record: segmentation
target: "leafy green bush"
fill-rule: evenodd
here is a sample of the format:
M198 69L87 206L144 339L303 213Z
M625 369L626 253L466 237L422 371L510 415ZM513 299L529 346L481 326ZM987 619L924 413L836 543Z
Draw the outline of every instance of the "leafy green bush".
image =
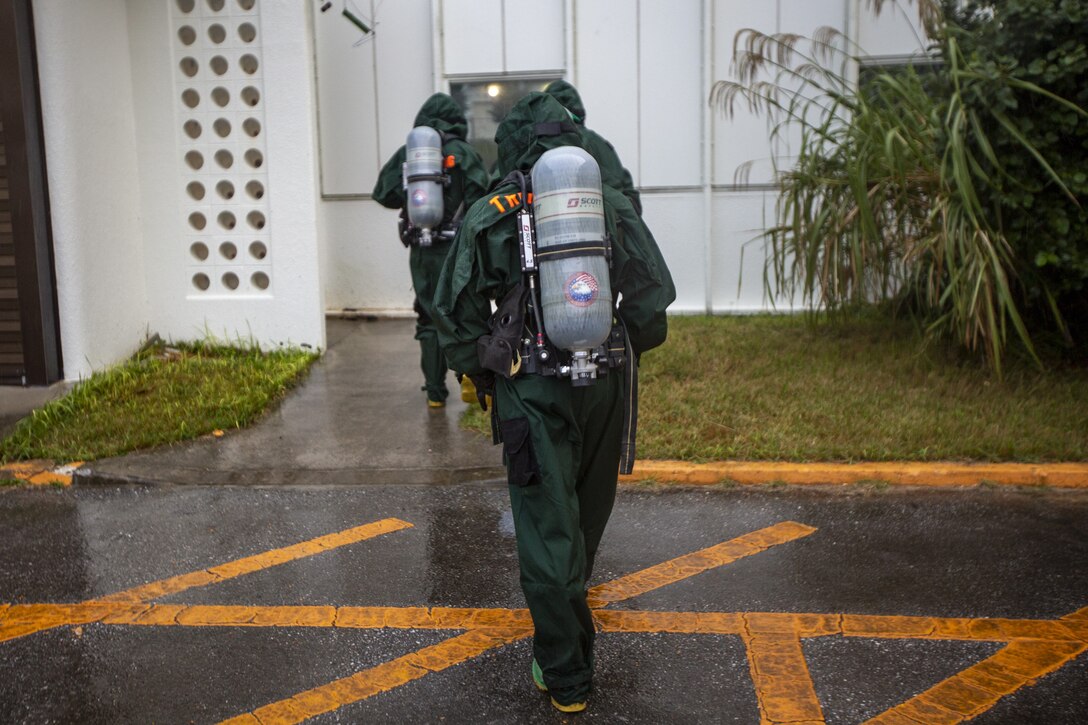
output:
M1004 110L1012 123L1012 130L991 123L984 128L1006 173L995 175L993 184L986 190L984 203L996 211L1019 264L1019 278L1029 314L1045 312L1051 295L1060 314L1071 323L1081 338L1088 333L1088 166L1088 124L1084 116L1031 93L1007 85L988 89L987 95L971 94L964 101L973 108L996 106ZM969 64L995 76L1004 75L1028 82L1088 109L1088 0L970 0L966 3L943 0L948 32L955 35ZM1067 189L1038 172L1038 161L1024 151L1017 136L1029 138L1037 153L1048 161Z

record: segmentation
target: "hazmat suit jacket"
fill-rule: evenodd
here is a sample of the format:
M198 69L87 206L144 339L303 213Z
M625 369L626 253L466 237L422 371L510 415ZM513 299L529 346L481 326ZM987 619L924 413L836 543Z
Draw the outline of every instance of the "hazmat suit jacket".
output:
M446 94L435 93L423 104L414 121L414 127L429 126L439 132L443 141L442 149L446 166L444 170L450 177L451 183L445 188L443 197L444 207L442 226L448 224L461 207L462 216L486 190L489 182L489 175L475 149L466 141L467 123L465 116L454 100ZM406 159L406 146L401 146L382 168L373 191L373 199L386 208L403 209L406 203L406 195L402 183L402 166Z
M476 339L489 332L490 300L501 299L522 280L516 218L519 207L519 185L503 181L470 208L443 266L434 300L438 336L452 368L472 375L483 372L476 352ZM624 322L636 356L662 343L667 333L666 307L676 298L672 278L654 238L624 195L604 184L605 223L613 244L610 277L613 299L619 299L618 314ZM533 93L518 103L500 126L496 138L498 145L498 169L505 174L516 169L528 175L535 161L548 149L564 146L581 146L582 138L561 105L544 93ZM537 124L563 122L569 130L557 135L537 136Z
M581 97L576 88L565 81L559 80L548 85L545 92L553 97L563 105L571 115L582 136L582 146L597 161L601 171L602 183L620 191L627 197L637 212L641 215L642 209L640 194L634 186L632 176L624 166L611 143L594 131L584 126L586 113Z

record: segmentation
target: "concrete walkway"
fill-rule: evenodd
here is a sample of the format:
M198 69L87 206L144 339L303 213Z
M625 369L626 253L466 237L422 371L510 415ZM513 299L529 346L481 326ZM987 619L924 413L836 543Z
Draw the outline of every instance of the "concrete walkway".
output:
M451 396L445 409L428 409L418 366L419 349L412 320L328 320L328 351L312 369L306 381L258 424L246 430L229 432L221 438L208 437L188 443L96 461L79 469L76 479L83 482L146 482L192 484L271 484L450 483L504 477L500 450L484 437L459 429L458 420L466 405L459 400L459 389L452 373L448 377Z

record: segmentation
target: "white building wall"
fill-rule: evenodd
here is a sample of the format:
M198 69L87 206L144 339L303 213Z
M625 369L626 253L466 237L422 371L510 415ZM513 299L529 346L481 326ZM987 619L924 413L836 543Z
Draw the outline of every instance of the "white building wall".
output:
M679 291L673 312L734 312L770 309L763 287L764 244L758 235L773 221L772 156L787 164L792 149L788 138L772 146L766 120L738 107L735 119L705 111L713 81L730 78L734 35L742 28L809 34L825 24L842 30L852 26L873 55L904 55L918 47L918 38L904 15L889 11L877 21L859 0L670 0L554 0L544 3L521 0L412 0L402 3L370 3L377 32L362 47L371 49L370 56L350 47L352 27L331 17L316 25L321 101L325 236L326 307L408 312L412 302L406 256L396 239L395 216L368 199L380 166L401 143L421 102L433 91L449 89L449 80L511 77L556 71L577 86L587 109L587 124L612 142L642 191L646 218L669 263ZM376 96L369 96L367 82L334 86L325 75L343 76L346 66L379 78ZM362 130L352 138L324 133L335 124ZM737 185L737 168L750 163L747 188ZM396 79L392 86L380 87L381 79ZM789 307L787 300L776 300L777 308Z
M34 8L41 83L65 378L74 379L116 362L133 352L151 332L168 339L189 340L210 336L229 341L253 341L266 348L284 344L324 347L324 299L319 272L317 152L311 32L307 4L274 0L233 0L212 11L213 3L168 0L35 0ZM242 204L245 182L259 178L265 196ZM215 227L215 215L224 210L237 212L239 224L229 229ZM212 163L217 149L231 149L235 163L228 169ZM227 180L237 189L232 202L215 195L216 184ZM180 89L197 91L201 102L193 109L180 104ZM206 158L198 171L185 163L184 154L198 148ZM183 72L180 59L197 56L200 70L192 78ZM224 74L213 74L208 63L214 54L230 61ZM188 221L195 210L208 216L208 227L200 233ZM256 70L242 72L239 58L248 53L261 59ZM244 215L254 209L266 215L264 224L247 226ZM181 25L192 26L198 42L186 44L177 31ZM195 140L181 131L185 122L197 122L203 131ZM185 191L190 182L199 182L206 190L199 202ZM212 104L213 89L229 89L230 103ZM239 253L230 259L220 252L222 242L234 243ZM198 260L193 251L196 241L204 242L210 254ZM226 29L223 40L207 40L214 24ZM211 129L222 119L232 124L224 137ZM243 24L259 29L257 38L245 38ZM201 273L210 281L202 291L193 283ZM225 281L230 273L238 280L234 290ZM242 129L244 122L260 119L258 125ZM252 99L243 89L259 90Z
M144 259L139 213L141 194L125 0L36 0L33 4L50 197L64 374L67 379L78 379L135 351L148 330L149 307L143 269Z
M139 110L140 170L146 199L143 208L147 282L151 300L151 327L167 338L258 342L264 349L283 345L325 347L317 210L319 196L312 32L307 4L275 0L227 1L220 10L202 1L186 12L187 3L129 0ZM181 68L187 58L196 59L200 69L190 78ZM200 124L201 133L195 139L181 129L192 120ZM206 228L196 229L188 220L193 212L205 215ZM185 27L196 30L197 40L188 45L179 37ZM204 164L196 169L185 160L190 152L200 153ZM180 100L191 90L200 96L194 108ZM203 187L203 198L195 198L187 189L194 181ZM224 212L235 218L228 227L218 221ZM259 185L259 196L246 193L251 181ZM221 182L231 185L229 197L217 191ZM219 162L219 152L230 152L229 163ZM215 26L222 28L224 40L215 37ZM226 62L219 70L214 66L217 57ZM197 284L202 274L208 287Z

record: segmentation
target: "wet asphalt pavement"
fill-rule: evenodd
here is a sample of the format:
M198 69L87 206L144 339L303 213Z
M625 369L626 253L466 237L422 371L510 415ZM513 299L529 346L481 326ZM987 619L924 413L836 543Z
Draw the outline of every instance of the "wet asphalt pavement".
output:
M825 490L623 487L601 549L592 587L755 531L793 521L815 529L700 573L681 573L676 580L606 607L618 617L636 612L747 613L750 632L728 634L685 631L681 625L608 626L598 635L595 687L587 713L573 717L556 714L529 681L530 644L523 638L368 696L319 714L312 722L531 723L760 723L761 701L777 722L801 722L773 693L803 700L804 689L775 678L802 661L824 722L846 724L871 719L1000 652L1009 639L800 635L801 659L753 661L759 638L752 612L820 614L846 628L842 614L950 618L948 626L974 618L1054 620L1088 607L1088 495L1082 492ZM238 716L450 639L457 631L416 628L301 626L149 626L98 622L58 626L5 640L13 604L79 603L392 517L412 526L209 584L154 598L155 604L327 607L522 608L506 487L494 482L452 485L213 487L76 486L69 489L7 489L0 497L0 723L212 723ZM977 723L1075 723L1088 721L1088 658L1061 642L1065 659L975 711Z

